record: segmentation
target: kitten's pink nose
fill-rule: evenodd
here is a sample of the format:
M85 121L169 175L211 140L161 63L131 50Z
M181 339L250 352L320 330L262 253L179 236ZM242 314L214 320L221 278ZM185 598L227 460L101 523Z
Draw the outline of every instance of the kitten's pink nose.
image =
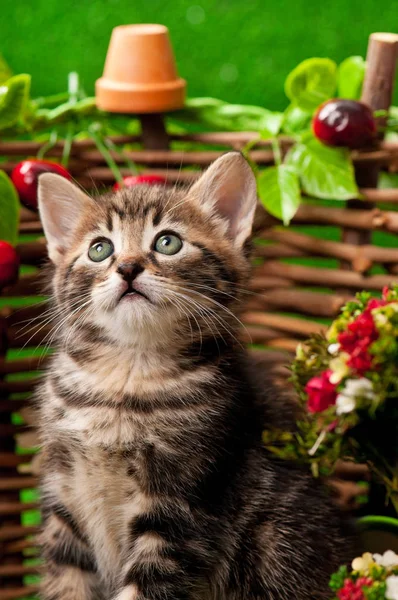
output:
M132 282L144 269L141 265L131 262L124 262L119 264L117 268L117 272L121 275L124 280L128 282Z

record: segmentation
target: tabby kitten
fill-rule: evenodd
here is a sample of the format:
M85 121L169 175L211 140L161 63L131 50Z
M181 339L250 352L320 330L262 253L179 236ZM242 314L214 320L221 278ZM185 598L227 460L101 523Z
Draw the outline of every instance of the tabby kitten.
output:
M59 322L56 330L57 347L40 392L41 435L44 452L42 495L44 522L41 543L46 566L42 589L42 600L259 600L327 598L327 580L341 559L339 522L321 490L307 473L268 454L261 442L262 429L287 423L291 415L281 414L273 393L256 388L246 355L239 342L238 310L241 293L249 274L248 246L256 204L256 180L240 153L229 153L218 159L192 187L185 191L159 187L127 189L92 199L68 181L54 174L41 175L39 188L40 210L51 260L55 266L52 289Z

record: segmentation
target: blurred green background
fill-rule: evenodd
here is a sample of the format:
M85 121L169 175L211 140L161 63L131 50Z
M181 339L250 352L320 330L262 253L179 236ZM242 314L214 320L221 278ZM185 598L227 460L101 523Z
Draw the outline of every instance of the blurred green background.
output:
M315 0L206 0L135 0L71 0L66 3L49 0L2 0L1 5L0 50L15 72L27 72L33 75L33 95L49 94L65 90L67 73L72 70L78 70L87 93L93 94L95 79L101 75L107 47L112 28L118 24L154 22L163 23L169 27L177 58L180 74L188 80L190 96L215 96L231 102L255 104L281 110L287 103L283 91L283 83L286 75L299 61L311 56L327 56L339 61L349 55L358 54L365 56L368 36L372 31L398 31L398 11L395 2L378 2L374 0L336 0L322 3Z

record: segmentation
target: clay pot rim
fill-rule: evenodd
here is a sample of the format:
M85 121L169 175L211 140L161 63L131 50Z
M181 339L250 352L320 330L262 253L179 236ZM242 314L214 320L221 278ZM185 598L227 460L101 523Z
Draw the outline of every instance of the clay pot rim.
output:
M130 30L138 33L142 35L158 35L156 34L162 35L168 32L168 28L161 24L150 23L148 24L144 23L142 24L129 24L116 26L113 30Z
M100 88L104 86L108 89L112 89L116 91L123 91L130 92L128 91L147 92L158 92L162 90L173 90L176 88L185 88L187 82L183 79L179 78L165 82L148 84L144 83L127 83L102 77L97 80L96 85Z

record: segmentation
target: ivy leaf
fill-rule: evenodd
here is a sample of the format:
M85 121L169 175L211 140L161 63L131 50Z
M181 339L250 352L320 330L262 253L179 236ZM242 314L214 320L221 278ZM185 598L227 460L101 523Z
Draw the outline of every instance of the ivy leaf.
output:
M203 125L222 130L239 131L260 131L268 137L277 135L282 124L283 114L278 112L274 112L264 108L249 105L229 104L220 100L212 98L195 98L187 101L185 108L181 111L172 114L172 119L181 121L199 123Z
M24 112L29 95L31 78L30 75L22 74L10 78L6 83L6 84L0 87L0 130L8 128L16 124Z
M13 245L17 244L18 235L19 213L19 198L13 183L4 171L0 170L0 239L8 242Z
M343 98L356 100L360 99L366 68L366 61L360 56L351 56L344 60L338 67L338 95Z
M12 72L8 64L2 55L0 53L0 84L2 84L12 77Z
M283 132L289 135L294 135L306 131L310 129L311 123L312 113L308 111L301 109L300 107L293 104L290 104L287 108L284 113L282 127Z
M294 168L283 163L282 165L270 167L261 172L257 179L258 193L261 201L266 210L272 215L282 220L285 225L288 225L298 208L301 200L299 180L296 172Z
M331 148L313 138L303 143L296 144L287 154L285 162L296 169L299 175L302 187L306 194L323 199L345 200L359 197L359 191L355 181L354 168L348 150L343 148Z
M305 111L313 112L320 104L334 96L337 85L337 66L335 62L327 58L311 58L303 61L289 74L285 82L285 93L292 103Z

